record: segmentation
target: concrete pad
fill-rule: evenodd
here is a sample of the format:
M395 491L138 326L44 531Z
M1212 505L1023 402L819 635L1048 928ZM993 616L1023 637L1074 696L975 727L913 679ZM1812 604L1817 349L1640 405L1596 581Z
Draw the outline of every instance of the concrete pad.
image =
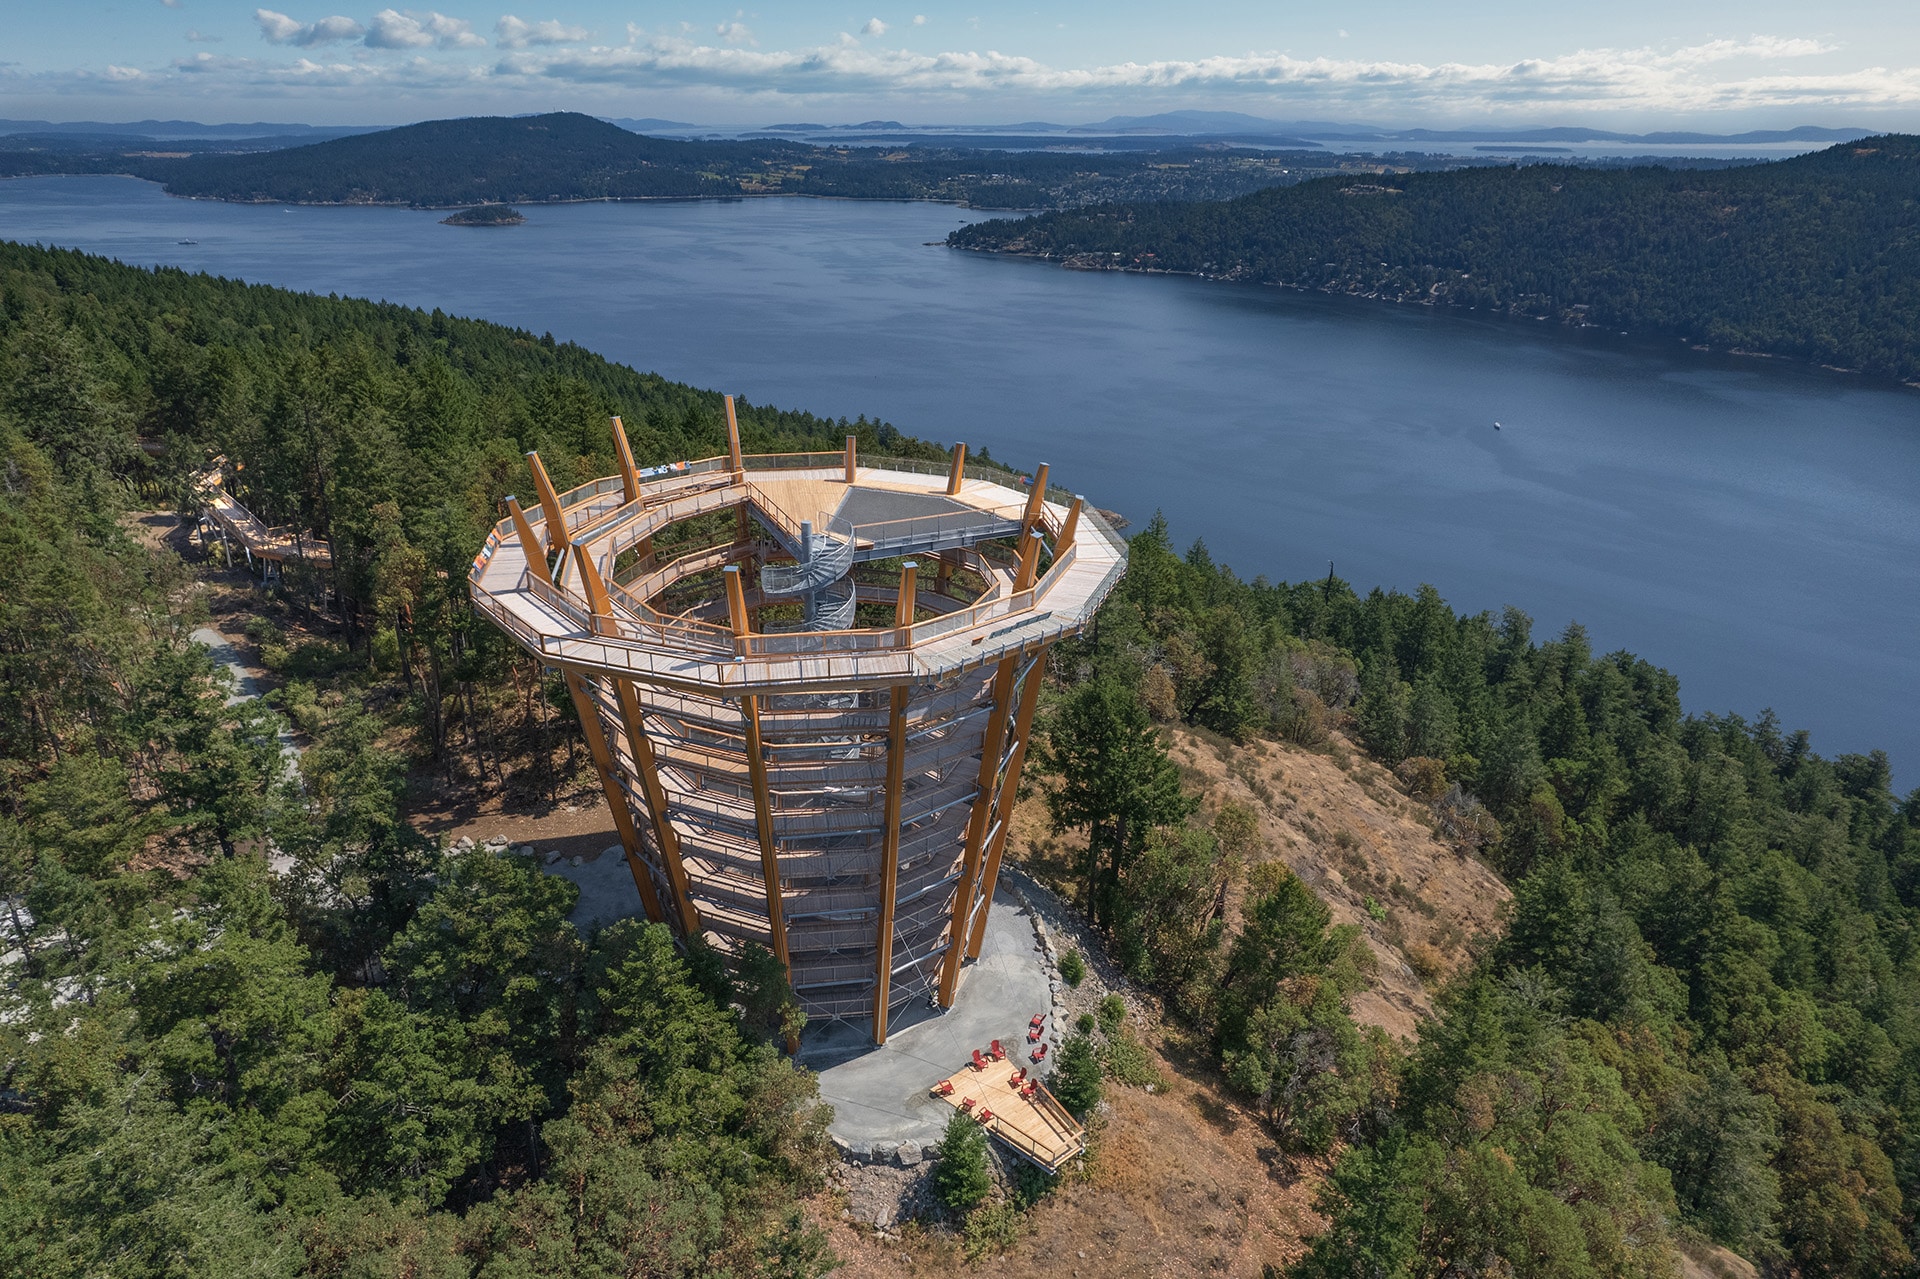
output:
M580 888L580 898L569 918L584 936L592 930L631 917L644 917L644 907L621 847L617 844L600 853L594 860L575 866L564 860L541 868L545 873L568 879Z
M831 1134L857 1151L878 1149L888 1155L901 1144L937 1145L954 1110L948 1103L929 1096L928 1088L968 1062L972 1049L984 1050L998 1037L1012 1060L1024 1063L1030 1049L1025 1036L1030 1016L1052 1009L1048 971L1028 911L1008 892L995 893L980 958L963 968L953 1008L944 1012L916 1007L895 1017L885 1046L872 1047L868 1027L834 1023L808 1027L796 1061L818 1073L821 1096L836 1109Z

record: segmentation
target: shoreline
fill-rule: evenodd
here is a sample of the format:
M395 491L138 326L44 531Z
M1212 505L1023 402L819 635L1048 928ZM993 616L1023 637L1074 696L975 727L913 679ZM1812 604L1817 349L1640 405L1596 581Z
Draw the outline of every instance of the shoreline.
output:
M1457 306L1429 296L1399 297L1379 292L1309 285L1286 281L1256 280L1233 273L1214 273L1111 263L1098 254L1055 255L1006 249L980 248L946 243L950 250L990 257L1045 264L1073 271L1181 278L1367 302L1379 302L1402 307L1422 307L1433 314L1469 315L1506 321L1531 320L1572 332L1611 333L1650 345L1670 338L1685 344L1691 353L1717 355L1741 359L1774 361L1800 369L1855 378L1870 386L1920 391L1920 380L1910 381L1891 375L1832 365L1786 353L1737 347L1721 348L1702 343L1673 331L1635 332L1565 317L1542 315L1518 309L1499 311Z

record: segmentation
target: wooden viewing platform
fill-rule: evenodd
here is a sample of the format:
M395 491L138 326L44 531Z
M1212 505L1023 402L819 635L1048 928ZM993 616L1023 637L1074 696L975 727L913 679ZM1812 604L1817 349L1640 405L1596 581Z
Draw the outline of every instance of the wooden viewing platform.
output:
M524 508L513 496L472 562L468 582L475 607L568 684L647 916L732 955L762 946L782 964L809 1019L868 1025L873 1043L885 1044L890 1016L917 1002L951 1008L963 965L978 958L1051 644L1083 630L1124 571L1127 546L1079 496L1049 488L1045 464L1030 477L967 464L964 444L947 459L859 458L853 437L834 453L744 454L730 397L726 455L639 469L619 419L611 421L617 473L557 492L537 454L527 455L535 499ZM1058 1153L1051 1137L1029 1156L1044 1164Z
M1022 1068L1012 1060L988 1060L983 1070L970 1064L931 1087L930 1094L975 1117L988 1114L983 1126L994 1137L1047 1172L1054 1173L1086 1149L1084 1128L1038 1081L1015 1079ZM1031 1098L1020 1094L1023 1082L1036 1082Z

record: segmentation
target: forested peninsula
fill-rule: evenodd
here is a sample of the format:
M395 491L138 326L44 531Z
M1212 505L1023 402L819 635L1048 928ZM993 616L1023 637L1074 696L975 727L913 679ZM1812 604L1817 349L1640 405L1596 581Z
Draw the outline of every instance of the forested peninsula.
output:
M428 798L550 807L594 788L563 685L471 609L464 579L504 493L534 498L523 451L537 447L562 488L615 470L606 417L620 413L641 466L724 451L720 398L527 331L0 243L0 928L0 1273L42 1276L818 1276L830 1269L831 1157L814 1079L778 1052L787 992L777 964L728 975L704 948L631 920L583 937L568 920L576 889L521 855L430 840L408 814ZM1276 1241L1275 1274L1673 1276L1682 1251L1724 1246L1780 1275L1914 1275L1920 1146L1920 792L1897 799L1884 754L1823 756L1772 717L1687 716L1674 677L1630 653L1597 654L1577 625L1543 641L1523 613L1459 615L1440 596L1243 578L1151 519L1130 541L1128 573L1089 634L1055 650L1036 731L1034 790L1056 837L1009 848L1067 895L1112 970L1164 1013L1151 1042L1108 1014L1062 1046L1056 1086L1077 1111L1176 1074L1212 1123L1256 1126L1274 1185L1317 1185L1321 1218ZM1458 965L1422 965L1436 1011L1409 1043L1357 1024L1350 1003L1381 961L1262 840L1260 812L1239 803L1205 809L1167 742L1177 730L1250 779L1252 760L1315 760L1417 812L1448 858L1512 886L1505 931L1461 941ZM1089 1172L989 1180L972 1124L947 1148L915 1253L1034 1269L1028 1222L1083 1221L1090 1249L1114 1184L1208 1154L1095 1124ZM266 521L307 527L332 542L331 596L294 570L271 588L154 535L192 507L185 479L218 452L231 460L234 488ZM863 455L944 456L886 424L742 406L747 449L820 449L854 433ZM1430 909L1420 886L1372 878L1367 834L1307 812L1304 830L1353 876L1383 930ZM243 701L190 635L218 591L241 611L275 693ZM1269 812L1292 801L1260 781L1249 800ZM289 777L276 734L304 748Z
M127 173L161 182L171 195L225 200L331 204L389 204L443 208L499 203L798 195L845 198L939 200L997 209L1057 208L1111 200L1219 199L1318 174L1373 167L1322 152L1279 152L1248 148L1195 147L1116 153L987 150L953 146L833 147L776 138L692 141L647 137L577 112L526 117L486 117L433 121L317 143L241 152L229 144L197 152L162 153L152 144L82 149L56 139L0 145L0 174Z
M1219 202L1176 204L1136 202L964 226L948 236L953 247L1044 258L1083 268L1172 272L1434 306L1463 308L1676 338L1715 349L1780 356L1914 382L1920 379L1920 137L1885 134L1779 162L1714 170L1641 167L1602 169L1551 164L1317 180Z

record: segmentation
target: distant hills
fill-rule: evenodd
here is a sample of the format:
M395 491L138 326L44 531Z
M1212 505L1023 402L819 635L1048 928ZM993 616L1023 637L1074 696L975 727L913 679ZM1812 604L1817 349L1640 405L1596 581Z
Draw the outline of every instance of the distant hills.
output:
M1778 355L1920 383L1920 137L1883 134L1790 159L1707 171L1649 167L1602 169L1553 164L1327 178L1220 202L1122 204L963 227L948 237L954 247L1045 258L1084 268L1164 271L1661 334L1711 348Z
M579 113L555 113L528 117L480 117L429 122L291 147L239 151L227 144L174 153L167 144L68 154L57 149L11 151L0 137L0 173L128 172L162 182L172 195L235 201L452 207L609 199L707 198L791 194L860 198L943 200L991 209L1045 209L1116 200L1219 199L1332 171L1326 157L1269 150L1159 147L1150 151L1095 155L1080 152L983 150L935 144L878 148L764 137L734 140L652 138Z
M311 141L377 131L380 126L319 126L293 123L209 124L177 120L147 120L119 123L88 121L59 122L0 119L0 135L19 134L59 135L72 134L102 137L160 139L234 139L267 137L300 138Z

